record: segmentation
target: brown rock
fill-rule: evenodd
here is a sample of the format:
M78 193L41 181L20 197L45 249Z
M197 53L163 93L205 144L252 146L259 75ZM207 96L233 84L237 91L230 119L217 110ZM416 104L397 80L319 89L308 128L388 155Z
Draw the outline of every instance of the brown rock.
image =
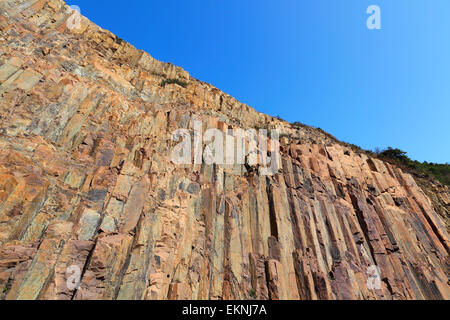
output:
M83 18L78 30L67 28L68 13L62 0L0 0L0 46L2 54L0 74L0 299L363 299L450 299L448 262L450 213L450 187L415 177L394 166L358 153L320 131L306 126L294 128L287 123L259 113L210 85L192 78L181 68L158 61ZM194 124L194 118L202 122L202 130L216 128L222 131L233 128L280 127L284 134L280 168L274 176L260 176L261 166L232 165L174 164L170 158L175 143L170 134L177 129L200 130ZM71 289L66 285L74 266L80 270L80 287ZM187 82L186 87L175 84L160 85L162 80L173 78ZM373 270L379 270L378 287L372 287Z

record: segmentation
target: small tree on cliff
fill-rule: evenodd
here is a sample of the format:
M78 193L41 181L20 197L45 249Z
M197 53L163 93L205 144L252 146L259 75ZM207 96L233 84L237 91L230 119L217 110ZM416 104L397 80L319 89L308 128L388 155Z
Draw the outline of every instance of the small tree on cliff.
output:
M385 158L399 160L399 161L404 162L410 160L406 152L401 150L397 148L393 149L395 148L388 147L388 148L379 153L379 156Z

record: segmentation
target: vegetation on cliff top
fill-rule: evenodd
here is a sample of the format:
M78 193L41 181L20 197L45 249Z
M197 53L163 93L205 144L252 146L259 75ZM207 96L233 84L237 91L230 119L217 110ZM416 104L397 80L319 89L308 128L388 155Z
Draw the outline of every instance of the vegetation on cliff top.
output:
M403 168L410 169L419 174L423 175L427 177L432 177L444 184L450 186L450 164L440 164L424 162L413 160L408 157L406 152L396 148L390 147L382 151L375 151L375 155L380 159L397 165Z
M401 150L397 148L388 147L388 148L382 151L376 148L375 151L365 150L356 145L340 141L329 133L319 128L314 128L333 141L344 145L356 152L364 153L368 155L393 164L412 174L427 178L432 178L450 187L450 164L441 164L425 162L421 162L411 159L407 156L407 152ZM291 124L294 128L309 127L299 122L295 122Z

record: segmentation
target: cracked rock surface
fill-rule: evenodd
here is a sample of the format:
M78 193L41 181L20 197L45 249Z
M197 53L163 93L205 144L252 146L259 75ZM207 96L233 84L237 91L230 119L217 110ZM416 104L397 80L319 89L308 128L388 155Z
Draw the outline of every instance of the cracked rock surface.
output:
M71 14L62 0L0 0L0 299L388 299L450 299L448 214L450 203L450 189L439 184L425 191L411 175L392 165L353 151L316 130L306 127L295 128L287 123L257 112L210 85L192 78L183 69L156 60L82 17L80 28L69 30L67 22ZM281 140L282 161L278 173L271 176L259 175L256 169L245 165L176 165L169 159L174 145L170 133L181 128L194 131L194 116L207 128L218 128L224 132L229 128L280 127L285 134ZM369 285L374 265L380 270L379 287ZM71 277L78 275L80 285L70 286ZM179 79L179 83L160 84L165 79Z

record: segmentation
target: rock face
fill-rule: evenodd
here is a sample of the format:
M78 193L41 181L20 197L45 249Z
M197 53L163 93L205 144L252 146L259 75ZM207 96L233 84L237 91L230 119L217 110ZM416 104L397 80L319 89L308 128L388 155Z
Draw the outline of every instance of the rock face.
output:
M67 27L72 14L62 0L0 0L0 299L450 299L448 221L450 189L439 185L425 194L412 176L391 165L354 152L310 127L295 128L285 122L259 113L209 85L192 78L183 69L158 61L82 17L78 28ZM174 143L170 133L181 128L194 131L194 116L207 128L218 128L224 132L229 128L280 127L284 134L281 143L282 162L279 171L273 176L259 175L257 166L203 164L175 165L170 157ZM165 79L177 79L179 83L160 84Z

